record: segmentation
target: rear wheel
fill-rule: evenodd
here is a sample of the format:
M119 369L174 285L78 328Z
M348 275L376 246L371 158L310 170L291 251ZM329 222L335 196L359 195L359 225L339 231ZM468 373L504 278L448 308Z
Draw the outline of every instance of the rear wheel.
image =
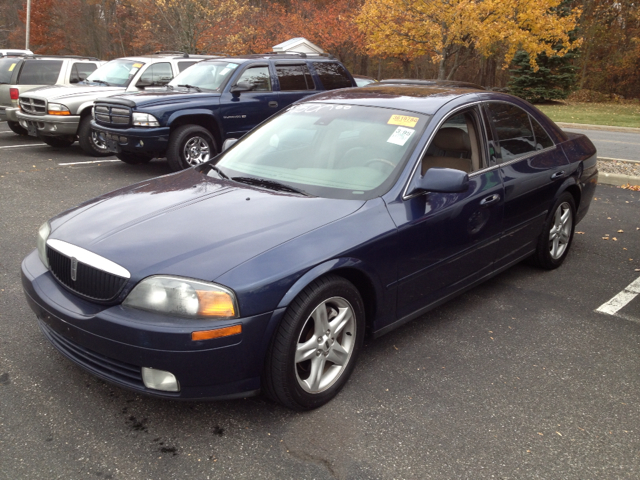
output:
M299 294L289 307L269 347L263 377L263 390L270 398L292 409L305 410L316 408L330 401L345 385L354 368L363 341L365 328L364 309L360 294L353 284L341 277L331 275L315 281Z
M142 154L136 154L128 152L123 152L116 153L116 157L122 161L129 164L142 164L150 162L153 158L153 156Z
M166 155L169 165L173 171L177 171L185 169L205 162L216 156L218 152L216 144L210 132L204 128L198 125L184 125L177 128L172 133L170 137L169 146Z
M71 146L75 141L75 136L47 136L41 135L43 136L39 136L40 140L41 140L48 145L57 148L65 148Z
M557 268L563 263L569 251L573 239L575 224L575 202L573 196L569 193L565 191L557 200L551 210L551 214L545 223L543 230L539 239L537 247L532 259L535 264L540 267L549 270Z
M15 133L19 135L24 135L24 136L28 135L28 131L19 124L18 122L8 121L7 123L10 129Z
M78 131L79 144L83 151L88 155L96 157L100 157L109 156L114 154L107 149L106 142L99 137L98 133L91 126L91 116L87 115L81 120Z

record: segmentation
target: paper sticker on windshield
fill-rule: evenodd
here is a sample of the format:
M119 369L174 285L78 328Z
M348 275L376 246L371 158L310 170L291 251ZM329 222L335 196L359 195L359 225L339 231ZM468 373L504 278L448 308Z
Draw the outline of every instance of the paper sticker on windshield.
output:
M233 63L229 63L226 68L230 69L234 69L238 67L238 64Z
M10 72L13 71L13 70L16 65L16 63L14 63L9 67L8 71Z
M415 127L420 118L416 117L400 115L392 115L387 123L391 125L396 125L408 127Z
M401 146L405 146L404 145L409 139L415 131L415 130L408 128L401 127L397 127L395 131L392 134L386 142L394 144Z
M134 68L138 68L142 67L143 64L141 63L135 63L131 66Z
M224 76L225 75L231 70L227 67L225 68L220 71L220 75Z
M129 76L133 75L140 69L137 67L132 68L129 72Z

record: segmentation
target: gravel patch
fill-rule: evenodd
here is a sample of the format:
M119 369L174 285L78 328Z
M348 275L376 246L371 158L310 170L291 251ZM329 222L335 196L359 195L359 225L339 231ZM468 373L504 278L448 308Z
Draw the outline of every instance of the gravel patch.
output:
M640 162L619 161L598 159L598 170L603 173L618 174L640 177Z

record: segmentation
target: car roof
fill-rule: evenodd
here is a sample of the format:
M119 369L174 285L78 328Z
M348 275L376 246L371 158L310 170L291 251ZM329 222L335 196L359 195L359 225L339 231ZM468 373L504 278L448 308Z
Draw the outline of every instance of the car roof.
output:
M441 106L455 98L466 96L475 96L487 92L476 88L445 86L446 85L400 84L373 83L363 87L336 90L320 93L304 100L309 101L317 101L389 108L395 108L430 115L434 114Z
M189 54L182 52L173 51L171 52L156 52L152 54L133 56L120 57L113 60L128 60L142 62L146 63L152 60L193 60L216 59L221 57L214 55L203 55Z
M300 52L287 52L279 53L269 52L271 53L259 54L252 54L233 56L222 56L218 58L214 58L211 60L216 60L227 61L241 64L253 60L292 61L298 61L310 60L316 62L325 62L329 61L334 62L338 61L334 56L327 54L308 54Z

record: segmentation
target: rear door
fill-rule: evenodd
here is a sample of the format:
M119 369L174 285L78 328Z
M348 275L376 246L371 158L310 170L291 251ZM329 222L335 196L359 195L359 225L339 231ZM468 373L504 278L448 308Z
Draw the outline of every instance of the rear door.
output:
M276 75L279 89L278 101L279 103L277 110L281 109L311 94L316 92L317 87L306 63L284 62L280 61L275 64Z
M484 103L484 108L495 135L496 160L499 164L501 176L505 186L504 233L501 239L496 267L500 267L525 256L533 250L557 190L566 174L568 162L562 150L557 147L542 126L523 109L511 103L494 101Z

